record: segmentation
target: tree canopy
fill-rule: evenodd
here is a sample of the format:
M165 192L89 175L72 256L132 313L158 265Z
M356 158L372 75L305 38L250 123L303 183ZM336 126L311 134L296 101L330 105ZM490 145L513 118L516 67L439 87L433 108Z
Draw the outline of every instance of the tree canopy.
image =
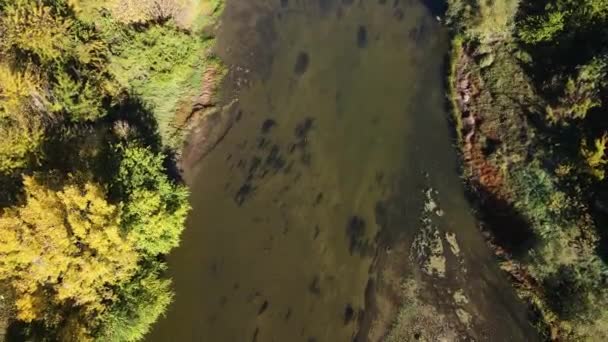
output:
M173 299L170 280L164 278L165 262L163 257L179 244L189 207L187 189L174 171L177 144L167 146L178 102L183 104L198 90L204 51L209 45L196 32L177 25L176 18L182 11L184 2L171 0L130 1L122 0L0 0L0 159L0 291L8 287L16 300L9 304L17 314L11 319L27 339L46 341L139 341Z

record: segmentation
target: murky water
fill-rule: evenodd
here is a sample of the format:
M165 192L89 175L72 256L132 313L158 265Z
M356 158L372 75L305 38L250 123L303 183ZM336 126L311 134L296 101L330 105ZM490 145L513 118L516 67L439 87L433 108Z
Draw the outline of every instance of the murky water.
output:
M465 286L480 315L490 312L502 315L503 326L493 333L518 338L520 313L511 290L501 284L502 279L468 211L459 180L444 107L442 65L447 47L447 35L424 6L416 1L302 0L228 0L220 37L221 52L228 63L241 67L250 80L239 94L237 121L219 145L201 162L191 183L193 211L181 246L169 258L177 295L167 317L158 323L149 341L319 341L351 341L357 331L357 318L365 308L365 291L381 228L395 233L384 236L415 235L424 199L422 190L429 185L439 190L439 198L449 218L439 229L456 233L467 265L473 269L470 282L448 266L448 277Z

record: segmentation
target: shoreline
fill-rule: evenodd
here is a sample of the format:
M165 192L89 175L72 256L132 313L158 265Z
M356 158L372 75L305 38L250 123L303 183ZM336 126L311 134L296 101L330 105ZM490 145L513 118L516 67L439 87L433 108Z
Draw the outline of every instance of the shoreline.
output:
M459 33L454 33L450 42L450 52L448 56L450 68L446 76L447 84L446 94L450 105L449 112L451 125L456 137L456 142L459 163L466 195L478 224L478 228L488 246L494 255L502 271L508 276L511 286L516 289L522 288L536 293L533 281L523 266L516 263L508 252L503 249L496 243L496 239L484 218L485 211L493 207L491 203L486 202L478 187L491 185L483 183L495 178L498 171L486 166L487 160L474 155L473 150L480 150L480 146L473 140L477 129L477 120L481 120L467 106L471 94L466 88L473 83L470 77L470 71L467 71L467 63L475 63L473 59L466 51L463 39ZM533 313L532 303L526 298L520 295L518 290L518 297L529 306L528 310ZM495 191L491 191L490 195L501 196L499 184L492 184Z

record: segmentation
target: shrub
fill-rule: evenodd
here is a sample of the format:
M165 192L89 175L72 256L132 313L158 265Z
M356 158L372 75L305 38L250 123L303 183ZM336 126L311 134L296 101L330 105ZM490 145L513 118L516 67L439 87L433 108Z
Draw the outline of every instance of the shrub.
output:
M149 149L132 145L118 146L118 153L122 156L116 181L114 186L120 197L125 200L122 217L122 227L138 250L149 256L154 256L167 253L179 244L179 240L189 208L187 188L170 181L164 171L162 155L153 153Z

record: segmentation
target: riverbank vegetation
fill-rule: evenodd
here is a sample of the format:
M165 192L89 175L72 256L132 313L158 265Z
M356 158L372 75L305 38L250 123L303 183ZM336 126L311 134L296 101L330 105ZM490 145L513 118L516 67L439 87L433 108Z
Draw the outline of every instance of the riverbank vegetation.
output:
M464 173L479 207L479 213L494 249L502 258L502 266L511 276L519 293L531 306L534 322L546 340L599 341L608 339L607 237L608 199L607 185L608 109L608 52L606 43L608 26L608 2L601 0L495 0L491 1L449 0L447 21L454 35L450 84L450 92L464 165Z
M202 90L204 69L209 64L218 65L209 53L212 40L208 30L222 7L219 1L141 0L0 0L0 311L0 334L9 340L72 341L134 341L142 338L172 300L170 281L162 276L165 266L164 256L177 246L189 208L187 188L181 184L175 164L184 135L182 122L176 122L181 110L190 112Z

